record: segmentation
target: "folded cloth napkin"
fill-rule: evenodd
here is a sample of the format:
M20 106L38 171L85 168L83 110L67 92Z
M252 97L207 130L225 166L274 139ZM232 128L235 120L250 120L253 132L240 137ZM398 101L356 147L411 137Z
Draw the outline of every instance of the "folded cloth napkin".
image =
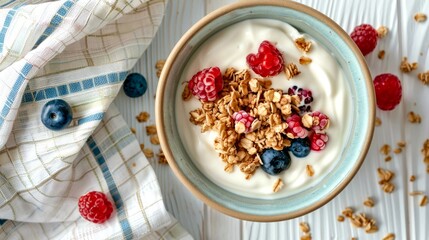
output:
M18 0L0 1L0 220L0 239L185 239L190 237L166 211L154 171L141 151L138 142L116 108L111 104L128 73L150 43L162 19L166 4L165 0L62 0L58 1ZM113 204L114 211L110 219L101 225L84 220L80 215L77 206L78 198L91 190L104 192ZM41 111L45 103L53 99L62 99L71 106L73 114L72 123L61 131L51 131L41 122Z

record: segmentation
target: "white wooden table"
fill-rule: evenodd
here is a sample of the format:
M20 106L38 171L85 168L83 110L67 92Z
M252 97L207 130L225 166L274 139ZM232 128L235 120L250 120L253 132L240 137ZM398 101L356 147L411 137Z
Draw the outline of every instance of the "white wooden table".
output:
M156 158L151 160L158 177L167 209L176 217L184 228L196 239L299 239L302 233L299 228L299 223L304 221L309 223L313 239L350 239L354 237L361 239L381 239L388 233L394 233L397 239L407 239L424 240L429 239L429 205L420 208L419 204L422 196L409 196L410 191L422 191L429 195L429 177L420 151L425 139L429 139L429 109L427 104L429 99L429 86L425 86L417 80L417 73L429 70L429 57L428 53L429 39L428 22L416 23L413 18L415 13L423 12L429 15L429 1L420 0L363 0L359 1L333 0L316 1L302 0L301 2L325 13L350 33L355 26L364 23L370 23L376 28L384 24L390 30L387 37L379 41L376 51L366 57L373 76L386 72L396 74L402 80L404 95L402 103L394 111L388 112L377 111L377 115L382 121L382 125L376 128L372 144L365 162L357 175L344 191L328 204L312 213L293 220L270 223L261 223L238 220L220 213L204 204L193 196L177 179L167 165L159 164ZM156 75L155 62L160 59L165 59L182 34L207 13L235 0L171 0L167 9L165 19L152 43L133 70L146 76L149 82L149 90L143 97L136 99L129 99L121 92L115 102L131 127L136 128L139 140L157 153L160 147L151 145L144 129L146 125L154 124L154 100L158 79ZM374 218L379 228L379 232L368 234L363 230L353 227L348 220L339 223L336 219L343 209L349 206ZM384 193L378 184L378 177L375 169L379 167L391 170L397 175L392 179L396 188L392 194ZM394 149L400 140L406 141L407 145L401 154L391 154L392 160L386 163L379 149L384 144L390 144ZM418 61L419 67L416 71L405 74L399 70L400 61L405 55L411 62ZM141 111L151 112L151 116L148 123L138 123L134 117ZM412 124L407 121L407 114L411 111L420 114L422 120L421 124ZM369 208L364 206L362 201L371 196L375 201L375 207ZM377 53L381 50L387 51L384 60L377 59ZM414 182L408 181L411 175L417 176Z

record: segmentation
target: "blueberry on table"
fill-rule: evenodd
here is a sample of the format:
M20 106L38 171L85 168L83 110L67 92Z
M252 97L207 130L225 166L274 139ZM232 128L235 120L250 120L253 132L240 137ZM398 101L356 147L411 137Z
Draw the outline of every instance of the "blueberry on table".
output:
M128 97L134 98L142 96L146 91L147 89L147 82L143 75L139 73L130 73L126 78L123 85L123 89L125 93Z
M310 142L309 138L295 138L297 139L293 139L290 147L289 148L289 149L295 157L301 158L305 157L309 154L311 149L310 146Z
M43 107L41 114L41 121L48 129L53 130L60 130L65 128L69 125L72 120L72 109L68 103L61 99L55 99L46 103Z
M261 167L265 172L271 175L276 175L278 174L289 167L291 163L291 159L287 150L285 149L280 151L270 148L264 150L261 155L261 159L263 164Z

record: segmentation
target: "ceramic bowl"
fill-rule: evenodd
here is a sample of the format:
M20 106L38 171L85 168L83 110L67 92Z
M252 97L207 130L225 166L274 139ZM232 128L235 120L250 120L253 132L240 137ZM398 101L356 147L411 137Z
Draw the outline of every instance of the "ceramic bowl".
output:
M157 91L156 108L157 129L163 151L173 172L184 185L195 195L208 205L224 213L240 219L256 221L275 221L288 219L300 216L310 212L324 205L336 196L351 180L360 168L371 142L374 128L375 102L371 77L364 58L354 43L340 26L321 13L309 7L290 1L243 1L225 7L211 13L195 24L179 41L170 54L163 69ZM216 32L234 23L253 18L275 19L286 22L301 31L308 34L330 51L344 70L352 98L353 116L350 136L340 158L332 169L317 185L296 194L282 198L274 199L262 199L246 197L232 193L216 185L199 171L186 151L180 138L174 109L177 89L182 86L180 77L187 62L199 45Z

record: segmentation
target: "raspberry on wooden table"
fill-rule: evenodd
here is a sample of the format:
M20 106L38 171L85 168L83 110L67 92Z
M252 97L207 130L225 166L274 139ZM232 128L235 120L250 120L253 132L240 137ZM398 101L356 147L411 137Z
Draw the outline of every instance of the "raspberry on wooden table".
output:
M374 84L376 99L377 106L382 110L388 111L393 109L400 103L402 96L402 88L400 80L394 75L389 73L385 73L379 75L375 77L373 82Z
M104 223L108 219L109 219L113 210L112 203L109 201L104 193L96 191L91 191L84 195L79 198L78 205L79 211L82 217L91 222L96 223Z
M377 37L378 33L377 32L371 25L367 24L362 24L356 27L355 27L353 31L350 36L352 39L356 44L361 51L364 56L372 52L375 48L377 44Z
M217 67L210 67L202 70L196 73L191 79L188 84L188 87L192 94L203 102L214 101L218 98L218 94L223 88L223 80L221 70Z
M257 53L255 54L251 53L247 56L246 60L251 69L256 73L263 77L274 76L278 74L283 71L284 67L284 60L282 55L278 49L272 44L268 41L264 40L260 45Z

